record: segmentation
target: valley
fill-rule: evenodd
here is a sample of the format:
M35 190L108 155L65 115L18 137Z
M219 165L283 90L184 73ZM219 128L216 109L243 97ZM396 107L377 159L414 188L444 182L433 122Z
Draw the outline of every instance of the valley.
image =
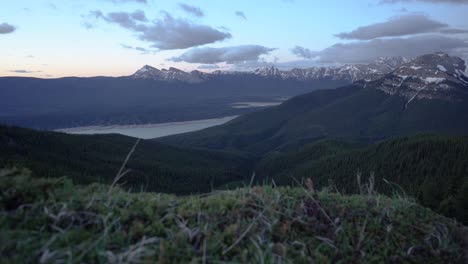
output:
M100 97L111 94L117 98L104 107L86 109L90 113L84 114L81 107L92 105L92 100L79 99L71 105L66 101L47 99L53 104L59 103L67 111L45 110L31 115L33 107L41 107L37 102L30 104L28 110L15 107L31 101L11 100L9 110L1 116L25 127L40 127L42 131L0 124L0 168L26 168L31 170L28 176L35 180L65 177L80 186L113 185L125 168L124 177L119 186L137 193L145 192L183 195L206 195L242 192L242 188L286 188L299 185L313 179L313 188L325 192L323 199L331 192L343 197L384 195L400 201L416 203L462 224L468 224L466 212L468 184L468 78L463 74L466 65L457 58L441 53L434 53L412 59L376 79L362 79L334 89L335 81L320 81L314 86L309 82L290 80L284 71L270 69L252 77L243 87L257 87L251 95L240 95L240 90L225 97L226 89L218 96L210 86L210 80L195 82L185 75L183 82L152 80L150 75L119 79L120 88L101 88L94 104L100 102ZM156 89L153 99L158 97L164 89L172 90L176 89L202 89L207 94L190 93L176 99L169 91L164 98L164 105L145 104L145 108L135 106L151 99L148 95L149 89ZM147 96L129 100L126 83L140 82ZM161 79L160 72L146 66L145 74L153 72ZM269 84L276 84L267 97L264 89L270 88ZM283 85L295 87L294 92L285 91ZM293 96L307 89L315 91ZM28 116L25 120L14 115ZM108 78L104 83L117 81ZM230 73L229 78L240 78ZM174 74L184 74L173 69ZM12 90L2 89L10 94ZM97 80L84 80L93 83Z
M254 71L235 72L231 71L216 71L208 74L198 71L187 72L174 68L160 70L146 65L131 75L119 77L98 77L84 78L70 77L55 79L0 77L0 123L40 129L62 129L76 127L148 124L199 120L246 114L260 107L274 106L286 98L316 90L336 88L362 79L373 80L391 71L402 63L411 61L407 58L394 57L396 58L381 58L369 64L347 65L340 67L317 67L284 71L272 67L260 68ZM32 95L27 97L20 96L25 93Z

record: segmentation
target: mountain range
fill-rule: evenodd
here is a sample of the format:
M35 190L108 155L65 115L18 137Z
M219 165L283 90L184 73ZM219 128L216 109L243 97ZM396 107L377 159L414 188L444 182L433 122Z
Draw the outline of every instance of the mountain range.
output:
M186 72L176 68L163 69L159 69L146 65L129 77L135 79L149 79L161 81L178 81L192 83L198 83L217 78L222 78L226 76L249 76L287 80L308 81L328 79L352 82L364 79L368 81L377 79L397 68L398 66L411 61L411 58L399 57L382 57L369 64L354 64L337 67L327 67L295 68L291 70L281 70L274 66L259 68L253 71L222 71L218 70L211 73L207 73L195 70L190 72Z
M291 148L320 138L327 137L355 139L366 142L372 142L391 137L426 132L463 135L468 133L468 79L463 73L466 68L464 61L459 58L442 53L434 53L421 56L400 66L376 80L362 80L337 89L316 91L295 97L278 106L242 116L223 125L191 133L167 137L159 140L168 143L191 147L243 151L261 154Z

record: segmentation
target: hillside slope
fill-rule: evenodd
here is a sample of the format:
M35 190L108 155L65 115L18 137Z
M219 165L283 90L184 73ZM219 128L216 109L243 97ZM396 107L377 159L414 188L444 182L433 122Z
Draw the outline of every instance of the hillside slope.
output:
M36 177L56 177L67 175L77 183L86 184L96 182L111 183L136 140L135 138L118 135L72 135L54 132L37 131L14 127L0 126L0 166L15 165L22 165L32 169ZM168 146L159 143L141 140L126 167L132 169L125 179L126 185L136 190L144 189L150 191L158 191L176 193L183 193L206 192L217 186L233 181L247 180L250 176L253 164L250 159L239 155L216 151L201 151Z
M406 98L395 96L390 96L384 92L379 90L357 86L351 86L330 90L318 91L296 97L287 101L279 106L242 116L223 125L199 131L157 139L157 141L184 146L213 149L240 150L259 154L263 154L273 150L280 150L290 145L296 145L300 142L314 141L318 138L328 137L354 139L365 142L373 142L386 138L425 132L429 132L456 135L463 135L468 133L468 97L463 97L461 102L452 102L440 100L429 100L423 99L414 101L408 107Z
M118 188L111 189L104 185L76 186L66 179L32 179L26 170L0 170L0 189L9 191L0 193L0 251L2 262L13 263L23 262L32 263L82 262L93 263L254 263L466 263L467 228L409 201L381 196L371 192L362 195L346 196L333 193L322 192L315 194L310 183L308 190L300 187L276 188L264 186L212 193L208 195L179 197L154 193L128 193Z
M467 211L468 205L467 195L468 191L468 137L453 137L429 135L418 136L401 138L363 147L357 147L353 144L337 141L324 140L307 145L298 151L276 154L271 154L258 163L256 170L257 178L260 182L271 178L279 185L295 183L293 178L299 180L311 177L318 188L327 187L332 183L333 187L344 193L357 193L360 188L356 180L356 175L361 174L362 181L372 175L375 179L375 187L379 192L387 194L397 193L414 197L419 203L447 216L454 217L467 225L468 221Z

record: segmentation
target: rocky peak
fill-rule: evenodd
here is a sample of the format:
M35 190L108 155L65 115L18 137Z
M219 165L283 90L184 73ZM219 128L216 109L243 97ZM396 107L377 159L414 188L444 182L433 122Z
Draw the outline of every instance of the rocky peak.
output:
M377 66L377 65L385 67L390 69L394 69L401 65L405 63L411 62L412 60L411 58L401 57L380 57L377 59L372 63L369 65Z
M464 60L458 57L452 57L445 53L439 52L438 53L422 55L423 56L418 57L410 63L398 69L399 72L404 72L413 73L419 75L442 75L447 74L452 75L456 74L458 75L463 74L466 68Z
M148 65L146 65L144 66L138 70L135 74L142 73L146 73L150 72L159 71L158 69Z
M261 76L276 76L280 75L280 70L277 68L273 66L269 66L271 67L260 68L255 70L254 73Z
M174 67L171 67L167 70L165 71L167 71L179 73L187 73L179 69ZM165 70L164 68L163 70Z
M134 79L148 79L162 81L179 81L191 83L195 83L203 81L201 77L203 76L195 72L186 72L182 70L172 67L168 69L164 69L160 70L148 65L146 65L140 69L131 76L130 77Z
M408 99L407 105L412 101L416 99L439 99L451 101L458 101L460 93L468 95L468 78L463 74L466 68L465 63L461 58L450 56L444 53L438 52L439 53L428 54L418 57L411 61L402 65L383 77L375 81L367 83L361 82L359 83L365 87L372 87L383 91L392 95L399 95Z

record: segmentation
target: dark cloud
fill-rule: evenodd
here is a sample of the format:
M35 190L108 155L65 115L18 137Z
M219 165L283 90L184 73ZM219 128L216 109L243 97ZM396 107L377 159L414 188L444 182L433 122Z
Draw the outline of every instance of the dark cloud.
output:
M425 35L421 36L415 36L406 38L378 39L348 43L339 43L332 46L321 51L310 51L310 54L314 54L314 59L321 63L368 63L379 57L385 56L392 57L397 56L414 57L422 54L440 51L455 55L460 55L468 52L468 42L461 39L437 35Z
M316 55L316 53L311 51L312 50L299 46L295 46L295 47L291 49L291 52L297 56L303 58L309 59L315 57Z
M35 73L39 73L43 71L36 71L24 70L20 69L18 70L11 70L8 72L17 73L24 74Z
M382 0L378 3L383 4L392 4L401 2L405 3L412 2L424 2L428 3L445 4L468 4L468 0Z
M173 18L170 14L163 12L163 18L149 22L146 17L143 11L136 11L132 13L121 12L117 13L110 13L105 15L100 11L92 11L90 15L96 18L104 20L108 22L117 24L124 28L131 30L137 33L140 39L152 43L152 46L161 50L184 49L221 41L232 37L230 33L220 31L206 25L196 24L184 19Z
M254 61L258 60L261 55L267 54L274 50L274 49L258 45L243 45L239 46L216 48L195 48L188 51L177 57L171 58L170 61L181 62L197 63L208 64L212 64L224 62L228 64L232 64L241 62L246 61Z
M8 34L14 32L16 29L16 27L7 23L4 23L0 24L0 34Z
M445 28L449 25L431 19L424 15L418 14L410 14L389 19L388 21L360 27L350 32L345 32L334 35L342 39L347 39L368 40L381 37L388 37L401 36L433 32L437 32L441 29Z
M179 3L179 7L184 11L196 17L203 17L204 15L203 11L200 8L183 3Z
M244 13L245 12L239 11L235 11L235 15L241 18L246 19L247 19Z

